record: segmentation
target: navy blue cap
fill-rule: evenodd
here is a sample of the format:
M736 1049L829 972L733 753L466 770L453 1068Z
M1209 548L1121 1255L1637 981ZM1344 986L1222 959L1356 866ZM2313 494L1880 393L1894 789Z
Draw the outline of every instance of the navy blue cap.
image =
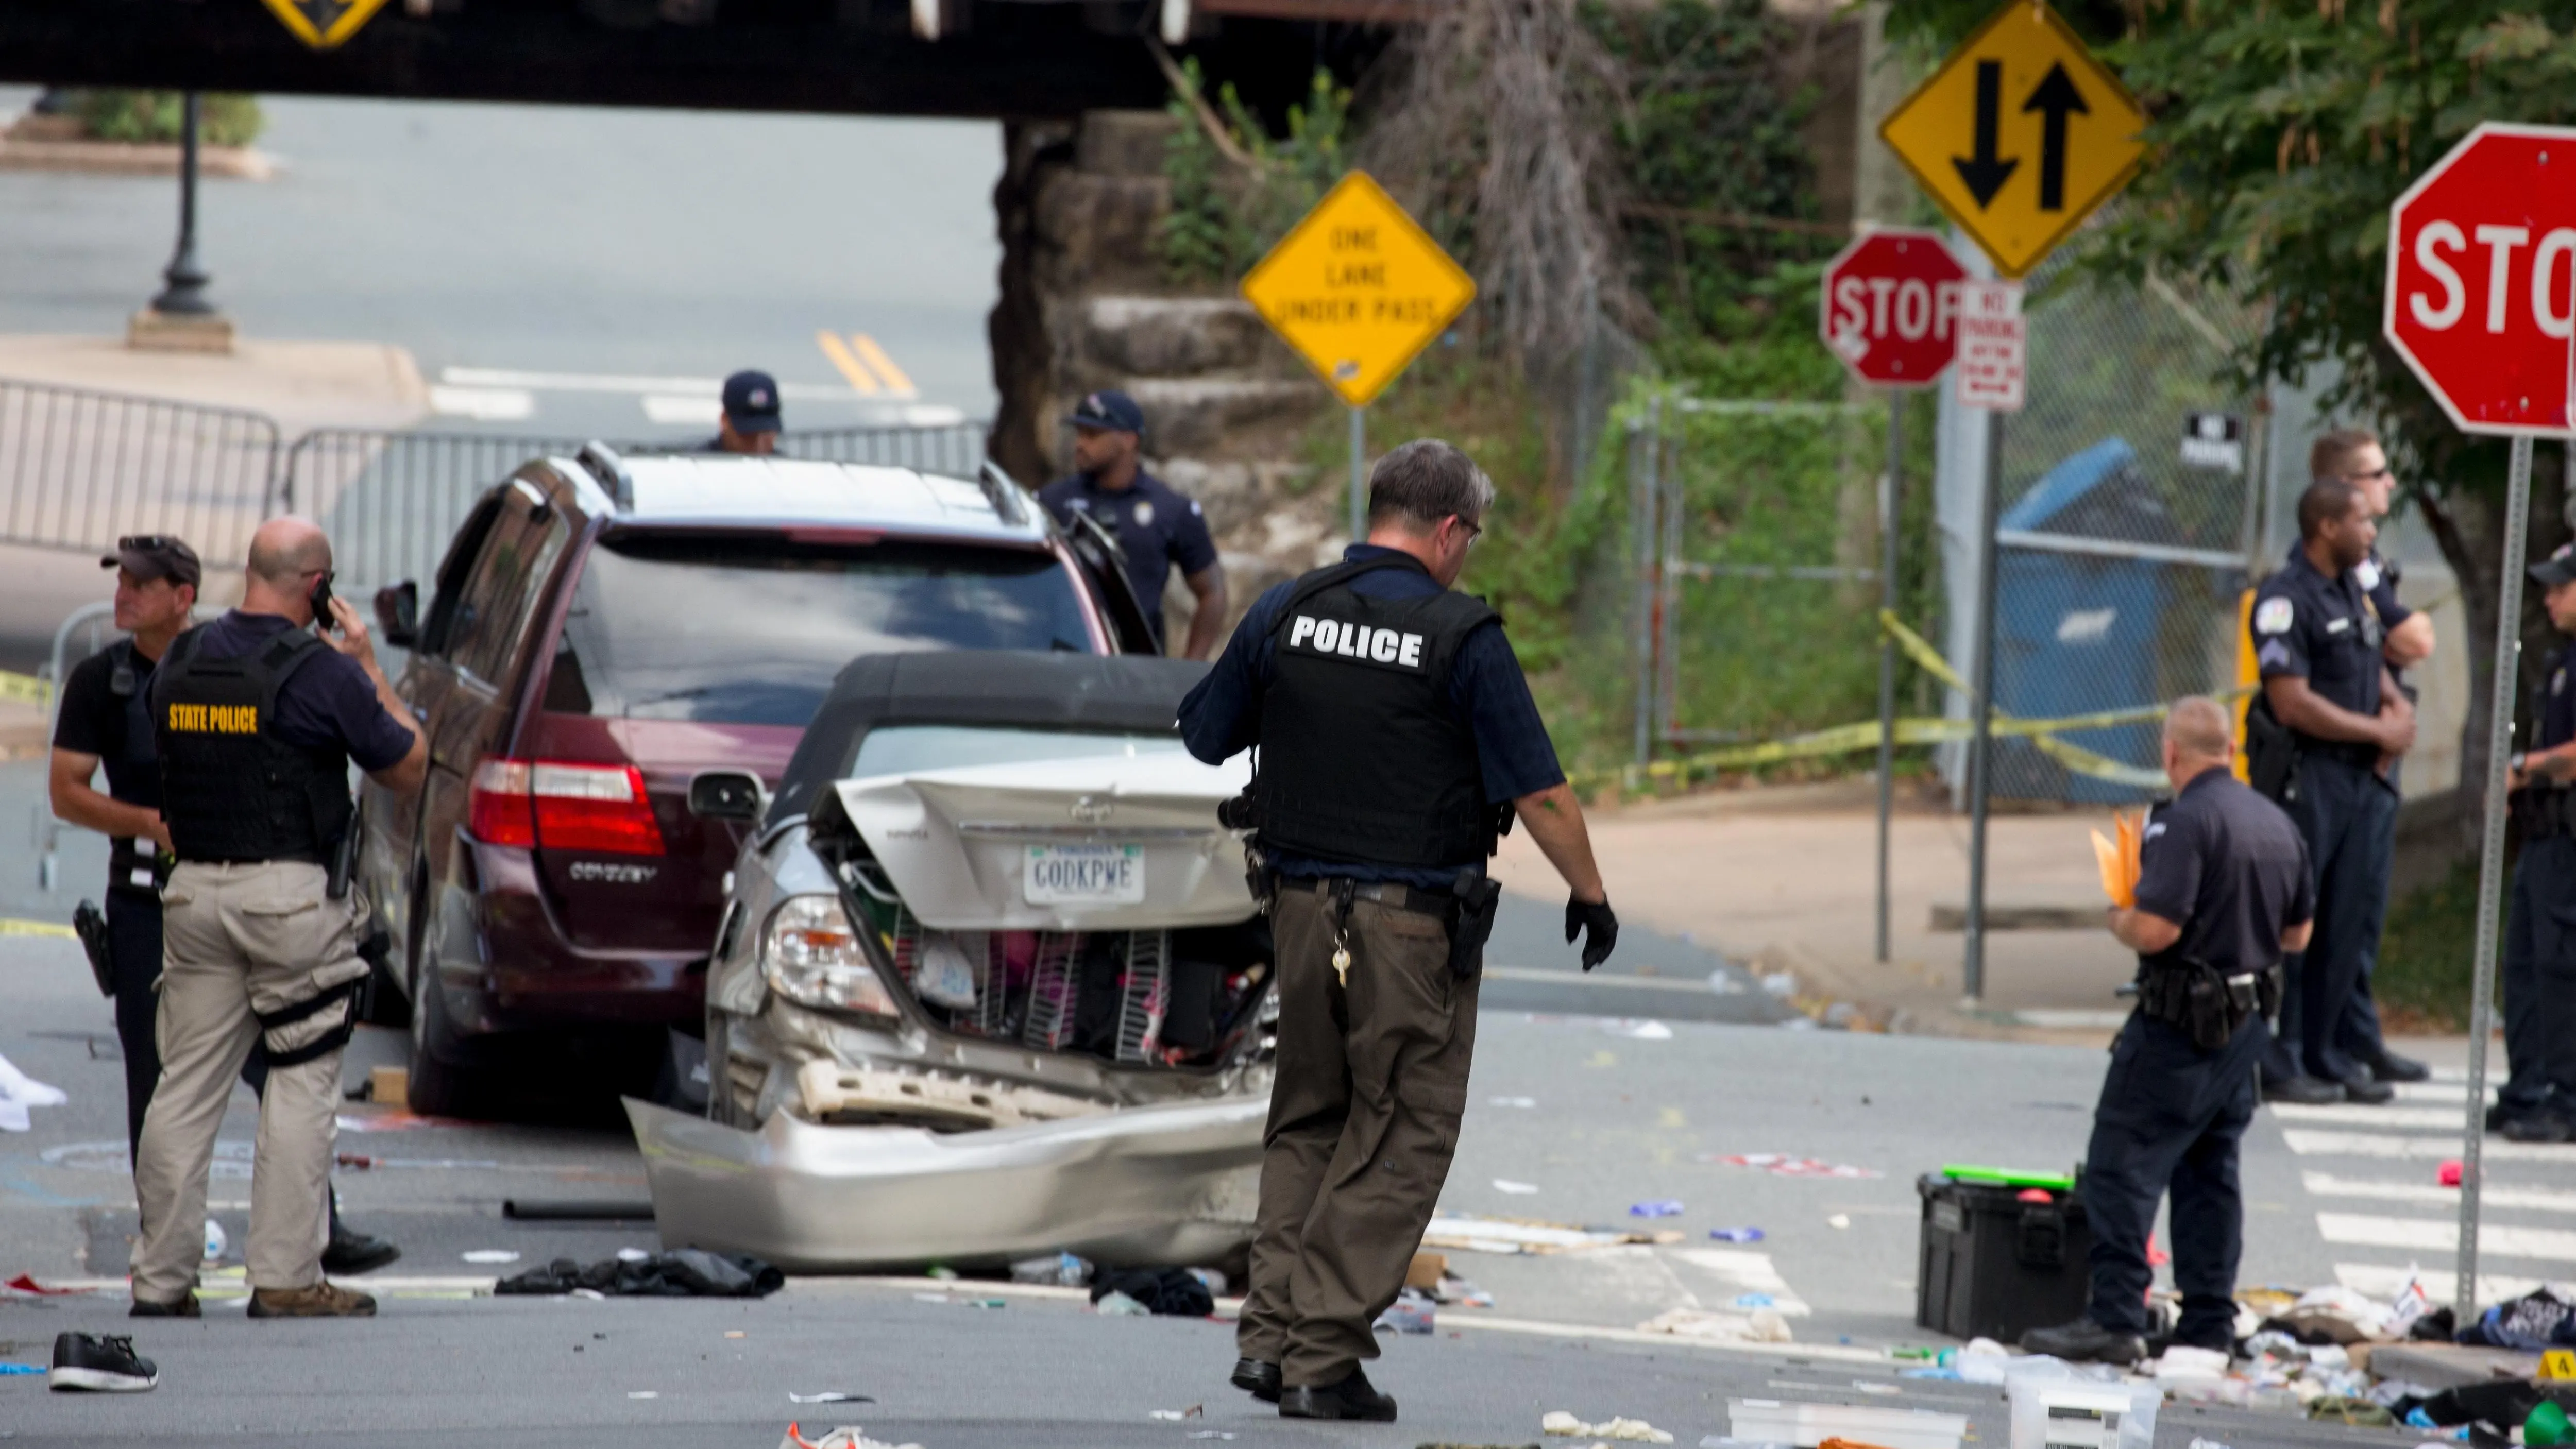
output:
M2528 572L2533 579L2545 587L2553 587L2576 580L2576 544L2562 544L2541 563L2530 567Z
M725 379L722 390L722 409L735 431L744 434L775 432L782 426L778 385L769 374L756 370L737 371Z
M1103 390L1086 394L1068 420L1076 427L1142 434L1144 424L1142 410L1134 400L1122 391Z

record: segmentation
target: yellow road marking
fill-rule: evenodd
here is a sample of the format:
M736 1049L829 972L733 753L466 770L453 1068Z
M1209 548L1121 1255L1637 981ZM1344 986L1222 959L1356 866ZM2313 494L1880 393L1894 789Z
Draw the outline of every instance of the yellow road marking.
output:
M870 396L879 394L882 390L877 380L851 351L838 335L829 330L818 329L816 336L818 345L832 365L843 374L855 391Z
M74 938L76 934L70 926L56 923L18 918L0 918L0 936L31 936L65 938Z
M885 383L891 392L908 396L917 396L918 389L910 378L867 333L852 333L850 339L851 345Z

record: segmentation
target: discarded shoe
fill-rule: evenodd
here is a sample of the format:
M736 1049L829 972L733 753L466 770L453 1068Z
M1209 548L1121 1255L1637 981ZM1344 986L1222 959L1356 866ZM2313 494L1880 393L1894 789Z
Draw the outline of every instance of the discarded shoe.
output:
M1398 1416L1395 1399L1374 1389L1360 1368L1355 1365L1350 1375L1336 1384L1318 1387L1284 1387L1278 1403L1281 1418L1378 1422L1395 1422Z
M2138 1362L2147 1355L2143 1335L2106 1328L2086 1317L2062 1325L2030 1330L2018 1342L2026 1353L2049 1355L2072 1362L2096 1361L2124 1366Z
M356 1276L387 1266L401 1257L401 1248L385 1239L343 1228L333 1234L321 1257L321 1264L325 1272L337 1276Z
M56 1337L48 1379L50 1388L57 1391L140 1392L154 1388L159 1380L156 1364L135 1354L131 1337L66 1331Z
M1260 1402L1275 1404L1280 1401L1282 1390L1281 1368L1279 1364L1242 1356L1236 1361L1229 1380L1233 1386L1250 1394Z
M247 1311L250 1318L371 1317L376 1314L376 1301L372 1297L323 1281L303 1288L293 1289L253 1289Z
M181 1299L169 1302L162 1302L136 1297L133 1301L128 1316L135 1318L198 1318L202 1316L199 1300L194 1292L184 1293Z
M2267 1075L2263 1080L2261 1093L2263 1101L2307 1105L2323 1105L2345 1101L2345 1089L2339 1084L2305 1076L2274 1080Z
M2376 1080L2386 1083L2416 1083L2430 1080L2430 1068L2424 1063L2383 1050L2363 1061L2365 1066Z

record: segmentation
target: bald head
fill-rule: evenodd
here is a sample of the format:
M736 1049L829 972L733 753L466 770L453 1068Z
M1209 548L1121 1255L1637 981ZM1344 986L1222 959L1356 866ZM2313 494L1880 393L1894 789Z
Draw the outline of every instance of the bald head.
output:
M2229 712L2215 700L2202 696L2187 696L2173 703L2164 722L2163 734L2172 756L2197 767L2228 762L2233 752L2234 724Z
M332 553L329 541L322 529L310 519L290 515L269 519L255 531L248 550L247 569L251 578L280 591L302 594L305 576L332 568Z

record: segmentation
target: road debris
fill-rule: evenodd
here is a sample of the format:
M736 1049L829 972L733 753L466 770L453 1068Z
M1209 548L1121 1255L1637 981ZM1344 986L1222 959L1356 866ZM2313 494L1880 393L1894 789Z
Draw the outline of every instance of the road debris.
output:
M1588 1228L1546 1221L1446 1213L1434 1217L1422 1238L1423 1247L1507 1254L1541 1255L1621 1245L1657 1245L1684 1242L1685 1235L1676 1231L1651 1232Z
M1515 1195L1525 1195L1534 1194L1540 1191L1539 1185L1518 1181L1498 1178L1491 1181L1493 1188L1506 1194Z
M1010 1265L1011 1279L1016 1283L1078 1287L1090 1283L1095 1271L1093 1263L1069 1252L1060 1252L1052 1256L1019 1260Z
M1436 1300L1429 1294L1414 1288L1401 1289L1397 1298L1373 1323L1374 1332L1426 1335L1435 1333Z
M1637 1040L1657 1041L1671 1040L1674 1034L1671 1028L1659 1020L1611 1018L1603 1020L1600 1027L1605 1033Z
M1751 1243L1764 1241L1765 1231L1758 1227L1740 1227L1724 1227L1711 1229L1708 1236L1713 1240L1735 1243Z
M1204 1417L1204 1404L1193 1404L1186 1409L1178 1410L1150 1410L1150 1417L1157 1421L1177 1422Z
M1678 1337L1716 1341L1787 1343L1794 1340L1787 1318L1776 1309L1765 1305L1746 1313L1723 1313L1685 1307L1672 1308L1635 1325L1638 1332L1669 1334Z
M811 1440L802 1435L798 1424L790 1423L778 1449L923 1449L918 1443L895 1445L867 1437L860 1426L838 1426Z
M1140 1302L1124 1293L1112 1290L1093 1301L1095 1312L1104 1316L1151 1316L1153 1311Z
M69 1094L59 1088L27 1077L4 1056L0 1056L0 1130L15 1132L31 1131L30 1108L40 1106L60 1106L69 1102Z
M1489 1104L1496 1107L1518 1109L1535 1109L1537 1105L1536 1098L1525 1096L1494 1096L1489 1099Z
M1634 1204L1627 1210L1631 1217L1654 1218L1683 1215L1685 1208L1682 1200L1648 1200Z
M460 1257L463 1262L482 1264L505 1264L519 1261L522 1255L516 1250L489 1249L463 1251Z
M1543 1434L1561 1437L1590 1437L1609 1440L1658 1444L1672 1444L1674 1435L1656 1428L1646 1421L1617 1417L1598 1424L1586 1423L1567 1411L1550 1411L1543 1416L1541 1426Z
M587 1292L610 1296L719 1297L764 1297L785 1285L784 1273L759 1259L684 1248L628 1259L624 1256L584 1266L567 1257L498 1282L492 1291L497 1295L556 1295Z
M1826 1220L1828 1226L1838 1230L1847 1230L1851 1225L1851 1219L1849 1215L1844 1213L1836 1213L1828 1216Z
M1206 1317L1214 1312L1214 1297L1207 1285L1188 1269L1106 1269L1097 1275L1090 1291L1095 1305L1113 1292L1125 1295L1158 1316Z
M791 1401L798 1404L843 1403L853 1402L864 1403L876 1402L872 1396L844 1391L828 1390L809 1394L801 1394L791 1391L787 1394Z
M41 1285L29 1274L22 1273L4 1283L0 1283L0 1291L44 1297L84 1294L93 1290L68 1287L51 1288Z
M1860 1180L1880 1178L1883 1174L1876 1170L1826 1162L1820 1159L1770 1153L1702 1154L1699 1161L1747 1168L1785 1177L1815 1177Z

